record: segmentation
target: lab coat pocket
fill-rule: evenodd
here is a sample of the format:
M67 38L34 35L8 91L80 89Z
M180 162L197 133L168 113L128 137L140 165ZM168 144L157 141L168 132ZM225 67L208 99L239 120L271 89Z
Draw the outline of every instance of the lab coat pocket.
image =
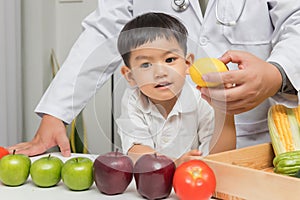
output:
M265 1L255 0L250 1L244 0L228 0L226 1L216 1L218 8L216 14L222 29L224 35L231 44L238 45L259 45L270 44L272 35L273 29L272 23L270 19L268 6Z

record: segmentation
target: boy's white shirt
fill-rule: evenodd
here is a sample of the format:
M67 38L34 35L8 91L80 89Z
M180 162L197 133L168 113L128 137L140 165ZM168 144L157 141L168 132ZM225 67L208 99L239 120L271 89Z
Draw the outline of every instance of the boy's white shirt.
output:
M149 145L159 153L166 155L173 158L178 158L183 154L193 149L198 149L202 152L204 156L209 154L209 142L214 130L214 112L212 107L200 97L200 92L186 81L186 82L176 103L166 120L161 114L153 103L149 99L149 98L142 94L138 88L127 88L122 99L121 115L117 120L118 132L120 136L122 145L123 152L127 153L130 148L135 144Z

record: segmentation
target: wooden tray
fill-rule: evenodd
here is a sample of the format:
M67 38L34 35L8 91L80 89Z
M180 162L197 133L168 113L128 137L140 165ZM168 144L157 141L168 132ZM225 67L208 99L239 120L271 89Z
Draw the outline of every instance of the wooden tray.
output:
M216 191L214 196L219 199L238 200L244 199L255 200L279 200L300 199L300 179L277 174L273 173L273 167L272 162L274 155L271 143L269 143L259 145L211 155L207 156L204 160L214 171L217 181Z

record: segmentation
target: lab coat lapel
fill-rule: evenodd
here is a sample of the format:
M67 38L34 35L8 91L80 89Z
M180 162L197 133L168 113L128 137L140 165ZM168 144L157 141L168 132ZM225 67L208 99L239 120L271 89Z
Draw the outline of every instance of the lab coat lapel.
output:
M190 3L190 4L194 11L197 17L201 24L203 24L203 17L200 7L199 1L197 0L191 0Z
M199 2L199 0L191 0L190 3L197 17L201 24L203 24L204 20L204 17L203 17ZM206 8L205 15L209 15L209 12L210 14L212 8L214 7L215 1L216 0L209 0Z
M213 9L213 5L214 5L216 0L209 0L207 5L205 13L207 13L204 15L209 15L211 11L212 7Z

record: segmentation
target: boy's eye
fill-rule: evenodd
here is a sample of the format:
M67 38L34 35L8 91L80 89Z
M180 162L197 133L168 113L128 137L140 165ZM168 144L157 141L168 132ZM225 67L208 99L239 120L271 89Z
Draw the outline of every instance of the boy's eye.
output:
M165 62L168 63L174 62L176 59L175 57L170 57L172 58L167 58Z
M153 65L150 63L144 63L139 66L142 68L147 68Z

